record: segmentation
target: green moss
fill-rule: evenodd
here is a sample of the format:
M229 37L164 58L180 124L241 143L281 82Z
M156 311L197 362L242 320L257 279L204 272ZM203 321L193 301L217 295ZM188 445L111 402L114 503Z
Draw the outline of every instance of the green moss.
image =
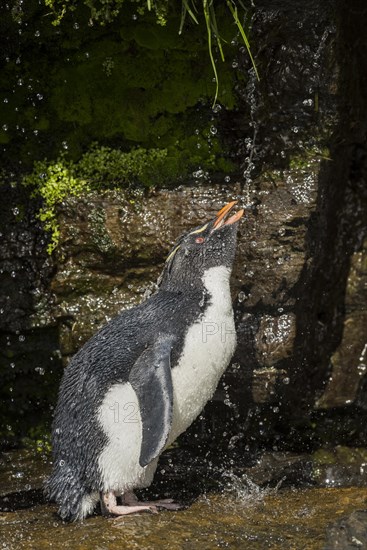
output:
M6 128L0 135L7 164L21 165L21 170L31 170L33 161L44 158L56 159L63 144L72 158L77 161L93 141L125 150L137 148L152 149L167 149L167 159L177 171L179 164L177 158L190 158L192 164L213 164L213 158L220 161L215 170L223 165L220 151L221 127L219 121L216 142L209 149L206 136L213 117L220 120L220 115L214 116L210 105L214 96L216 86L209 57L206 36L198 25L190 25L182 35L177 34L180 24L180 12L174 6L165 27L157 26L155 15L147 11L134 20L139 3L125 2L123 11L106 28L99 25L88 26L85 19L87 10L76 3L74 12L66 14L57 28L51 25L51 17L45 17L40 7L33 6L34 13L25 11L28 31L19 36L17 24L7 18L4 23L7 36L19 44L19 61L11 56L0 76L0 116ZM222 39L226 41L227 62L219 63L217 69L220 82L219 100L223 107L231 110L235 104L234 87L240 77L232 67L232 61L239 49L231 44L237 32L225 8L217 7Z
M136 29L135 38L138 44L146 48L159 49L160 41L152 27L145 28L145 23L154 21L151 15L155 13L155 22L166 30L167 23L172 21L179 22L176 30L180 36L184 28L186 19L198 26L201 33L205 32L207 48L216 86L214 100L215 105L218 96L219 84L218 65L214 49L215 45L223 62L225 58L224 51L229 43L225 31L225 22L230 21L232 25L236 27L240 40L244 43L258 80L259 76L247 36L248 30L248 18L244 29L243 21L248 12L241 1L229 0L220 4L203 0L197 5L194 0L184 0L180 3L169 3L165 0L157 0L153 2L149 0L133 0L129 3L125 0L106 0L102 2L91 0L69 2L64 0L45 0L46 5L54 11L55 17L54 24L59 25L61 20L68 11L73 11L84 3L90 10L90 21L98 21L103 25L112 21L121 13L126 14L131 8L143 17L143 24L139 24ZM137 14L133 13L133 20L138 20Z
M80 178L86 178L91 184L94 189L98 188L125 187L132 184L140 183L147 187L167 182L170 179L177 179L179 175L179 168L175 166L175 162L169 162L168 152L167 149L152 149L148 150L142 148L134 149L127 153L104 146L100 147L93 143L89 151L84 154L79 162L75 164L76 172Z
M28 432L28 436L22 438L22 443L25 448L30 450L35 453L44 455L45 454L50 454L52 449L50 431L50 427L43 424L35 426L31 427Z
M343 464L343 465L352 464L358 464L367 460L367 450L363 448L357 448L347 447L341 445L331 449L326 449L322 448L317 450L313 455L313 459L314 465Z
M90 191L111 188L124 188L134 185L149 187L168 184L182 180L199 160L203 161L201 165L204 169L213 169L216 165L216 156L219 152L219 146L213 146L211 151L207 141L203 141L203 153L194 155L198 142L196 138L192 143L186 142L184 150L176 148L164 149L149 149L139 148L126 152L108 147L95 144L76 162L66 158L65 153L56 161L51 162L47 161L36 162L32 173L22 178L22 184L32 189L32 195L42 197L43 205L38 214L39 219L43 222L45 230L51 232L51 240L47 251L51 254L58 244L60 232L57 220L57 209L64 199L71 196L80 196ZM92 211L91 218L99 246L106 252L112 247L109 236L105 234L103 212Z
M9 142L10 140L10 138L8 134L4 130L0 130L0 142L1 144L5 144Z
M43 222L45 230L51 232L51 240L48 246L48 251L50 255L57 245L59 238L59 228L56 216L56 207L68 196L78 196L90 189L88 182L84 179L75 176L75 166L61 157L59 160L53 163L41 162L36 163L32 174L25 176L22 181L23 185L33 187L32 196L40 196L43 200L43 205L38 215L39 219Z
M296 155L291 158L289 162L289 168L292 170L297 170L308 169L311 163L316 161L325 160L331 160L329 150L326 148L322 149L316 146L309 149L305 149L300 155Z

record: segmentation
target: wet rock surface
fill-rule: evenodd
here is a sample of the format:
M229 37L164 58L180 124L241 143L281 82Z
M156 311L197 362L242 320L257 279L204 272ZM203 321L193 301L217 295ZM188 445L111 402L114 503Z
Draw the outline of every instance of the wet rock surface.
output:
M0 378L0 414L4 420L0 429L0 437L5 441L11 441L21 433L25 433L35 425L42 423L50 416L50 407L55 401L61 370L59 347L59 332L52 310L53 295L49 286L54 273L54 262L46 253L47 236L43 233L41 224L35 216L40 204L30 199L29 193L24 190L3 184L1 191L4 200L0 201Z
M145 514L109 520L98 515L78 524L63 524L56 515L54 506L39 505L9 513L0 513L2 540L10 549L21 548L76 548L80 549L96 547L121 548L145 548L154 550L163 546L175 549L184 548L205 550L220 547L261 549L300 548L319 550L325 548L325 532L330 521L361 506L366 496L366 490L334 489L310 489L266 494L261 492L241 500L230 494L209 494L200 498L187 509L179 512L161 512L158 516Z
M34 449L4 453L0 465L0 533L3 546L10 549L57 548L146 548L154 550L161 547L210 549L216 547L264 549L303 548L313 550L346 548L350 546L335 546L335 541L364 541L364 512L358 511L365 505L367 494L366 487L336 488L308 487L299 478L300 464L313 461L312 457L281 454L264 456L255 467L241 472L233 468L210 469L203 459L192 460L192 453L175 447L162 455L153 485L140 498L172 497L185 504L185 509L178 512L161 512L157 515L144 514L107 519L97 513L83 522L68 524L61 522L54 504L46 504L42 495L42 484L50 469L50 457ZM296 480L297 490L292 487L292 480Z
M325 547L325 550L335 550L339 549L346 550L355 550L357 547L361 549L367 547L367 511L364 510L354 512L349 516L338 521L329 531Z
M367 311L362 304L367 304L367 241L364 241L360 250L354 253L351 258L345 297L345 315L342 339L339 346L332 355L330 360L332 369L331 374L324 392L317 403L318 408L336 407L350 404L356 401L358 392L362 389L363 382L367 368Z
M238 88L241 105L239 117L231 121L233 135L238 135L237 152L243 159L244 175L236 184L196 184L178 189L152 191L145 195L116 191L67 201L60 210L61 240L57 271L51 285L57 301L54 314L59 326L61 351L66 361L94 331L121 309L138 303L152 286L176 237L207 219L229 199L237 198L247 211L240 230L238 253L232 284L238 340L236 355L202 421L197 422L191 433L201 433L208 428L219 435L224 418L226 438L246 431L258 440L271 438L272 444L300 437L291 425L306 421L313 410L327 411L356 402L364 381L363 358L365 342L365 280L363 243L365 206L365 130L362 113L366 111L364 87L348 89L351 80L360 82L359 69L352 75L348 60L343 53L343 45L351 41L358 11L346 14L341 3L330 2L320 7L316 1L296 13L287 3L259 6L254 21L254 36L261 48L258 58L265 76L257 87L251 79ZM247 70L245 57L238 60L242 70ZM350 125L351 118L360 122Z

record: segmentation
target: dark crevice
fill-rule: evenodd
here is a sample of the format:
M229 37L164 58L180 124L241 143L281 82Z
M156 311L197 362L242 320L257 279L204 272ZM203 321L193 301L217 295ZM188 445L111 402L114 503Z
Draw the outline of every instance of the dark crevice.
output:
M358 251L366 234L367 212L366 208L367 96L366 61L367 55L367 41L365 37L365 19L363 2L354 2L354 10L340 4L339 29L339 44L340 89L344 91L339 103L340 123L329 150L332 161L324 161L320 173L317 206L310 223L307 237L308 257L295 291L299 299L296 306L297 330L294 356L283 364L291 375L291 384L284 389L284 400L287 404L287 412L293 416L302 416L313 407L317 394L325 383L329 373L330 357L340 343L343 331L345 311L345 293L352 253ZM352 62L351 50L360 63ZM301 396L298 391L299 386L303 388Z

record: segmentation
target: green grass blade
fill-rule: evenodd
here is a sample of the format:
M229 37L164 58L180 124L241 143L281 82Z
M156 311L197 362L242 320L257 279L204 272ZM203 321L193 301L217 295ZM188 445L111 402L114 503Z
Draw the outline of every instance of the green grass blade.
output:
M181 17L179 31L179 35L181 35L183 30L184 25L186 18L187 11L184 6L184 4L182 1L181 12Z
M249 42L245 32L241 23L238 16L237 6L234 6L231 0L227 0L227 4L231 12L235 22L239 30L246 47L253 66L257 79L260 80L259 74L253 57L251 51Z
M196 24L200 24L199 23L195 15L190 7L188 0L182 0L182 4L186 12L189 13L190 16Z
M221 58L223 62L225 61L224 54L222 47L220 35L218 30L215 11L213 2L209 5L210 17L211 26L213 30L217 43L220 52Z
M212 107L214 107L216 103L218 95L219 89L219 83L217 71L215 61L213 56L212 47L212 32L210 18L210 13L208 4L207 0L203 0L203 8L204 14L207 30L208 46L209 54L214 74L216 82L216 89L214 101Z

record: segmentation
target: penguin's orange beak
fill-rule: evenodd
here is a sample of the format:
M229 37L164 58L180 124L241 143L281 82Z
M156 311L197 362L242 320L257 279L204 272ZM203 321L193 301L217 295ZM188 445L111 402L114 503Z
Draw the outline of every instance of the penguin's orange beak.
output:
M242 217L244 213L244 209L240 210L228 218L226 220L226 217L236 204L237 204L238 200L230 202L217 212L217 216L214 222L213 226L213 230L217 230L224 225L230 225L235 223Z

